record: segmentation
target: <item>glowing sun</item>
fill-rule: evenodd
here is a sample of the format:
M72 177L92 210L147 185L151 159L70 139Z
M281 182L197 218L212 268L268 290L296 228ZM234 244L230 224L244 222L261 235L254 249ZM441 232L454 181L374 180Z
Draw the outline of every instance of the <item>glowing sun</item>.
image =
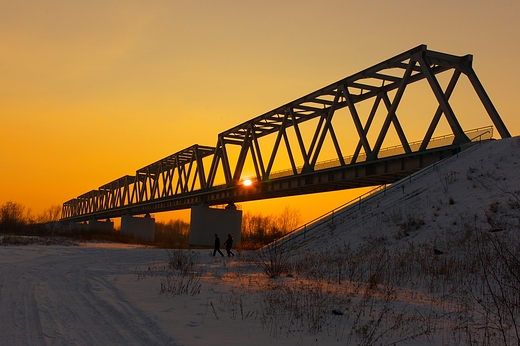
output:
M250 186L252 185L252 181L249 179L247 179L243 181L243 185L246 186Z

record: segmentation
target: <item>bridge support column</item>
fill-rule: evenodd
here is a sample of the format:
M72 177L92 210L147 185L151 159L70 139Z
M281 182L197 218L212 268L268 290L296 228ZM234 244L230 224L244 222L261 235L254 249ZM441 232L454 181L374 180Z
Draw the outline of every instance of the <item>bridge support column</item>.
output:
M201 246L214 246L214 234L218 234L223 248L223 244L227 238L228 233L234 238L233 247L241 241L241 232L242 210L237 210L236 206L230 204L224 209L209 208L206 204L199 206L194 206L191 208L189 241L190 245Z
M102 221L94 219L90 219L88 225L88 230L91 231L98 231L110 233L114 231L114 224L111 220Z
M72 222L69 223L69 230L72 232L76 231L77 232L87 232L98 231L110 233L114 231L114 224L111 220L103 221L92 219L87 222L78 223Z
M89 229L89 225L86 223L69 222L69 226L68 224L69 230L71 232L81 232L88 231Z
M149 214L144 217L134 217L131 215L123 215L121 219L121 234L125 236L134 238L146 241L152 242L154 241L155 223L155 219L151 218Z

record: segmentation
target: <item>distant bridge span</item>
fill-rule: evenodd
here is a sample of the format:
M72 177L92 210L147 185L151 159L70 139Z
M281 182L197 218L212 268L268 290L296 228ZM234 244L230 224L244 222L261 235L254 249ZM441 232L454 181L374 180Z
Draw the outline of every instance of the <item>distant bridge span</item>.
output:
M216 205L369 186L393 182L436 161L453 154L474 140L490 139L492 135L492 126L469 131L463 129L456 117L449 100L461 75L466 75L499 135L503 138L511 136L472 68L472 55L456 56L428 50L424 44L410 50L250 120L219 134L215 147L194 145L140 169L133 176L127 175L63 203L62 220L74 222L184 209L201 204ZM409 143L397 115L397 109L408 85L425 80L438 104L423 139L419 142ZM334 114L346 107L356 134L349 156L344 156L345 151L333 125ZM367 135L380 108L384 109L384 120L374 142L370 143ZM401 144L390 150L381 149L391 124L394 128ZM440 138L432 137L443 114L453 134ZM326 140L332 143L336 157L326 162L317 161ZM254 168L253 186L246 187L242 183L246 161ZM285 153L291 168L283 172L273 172L274 162ZM371 110L363 123L356 105L364 101L371 102ZM443 91L438 80L437 74L452 72L449 82ZM302 127L307 121L314 121L311 135L303 134ZM236 158L231 155L233 148L238 148ZM280 153L281 146L286 148Z

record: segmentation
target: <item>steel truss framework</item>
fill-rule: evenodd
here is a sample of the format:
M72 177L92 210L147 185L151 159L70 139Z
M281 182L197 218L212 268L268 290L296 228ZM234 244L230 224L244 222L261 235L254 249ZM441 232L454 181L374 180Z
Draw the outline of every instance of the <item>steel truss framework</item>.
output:
M72 219L105 210L122 210L133 205L180 196L184 198L205 191L214 192L222 187L215 186L215 180L219 172L223 173L227 188L239 184L244 166L247 160L253 163L258 182L263 183L273 179L272 170L280 145L285 145L290 162L292 176L304 175L319 170L318 158L327 137L331 139L337 156L338 165L344 167L357 164L362 161L374 162L379 159L382 145L389 129L393 124L405 154L426 151L440 120L444 114L453 134L453 144L462 144L470 141L457 119L449 101L461 74L466 75L488 114L494 126L502 138L511 136L472 68L473 55L457 56L428 50L426 45L421 45L257 117L219 134L216 147L194 145L138 170L135 176L125 176L63 204L62 219ZM414 150L410 145L397 116L396 112L407 86L426 79L438 103L437 107L427 131L419 146ZM358 144L347 160L342 151L332 121L335 111L347 107L358 135ZM382 103L385 108L386 116L373 147L368 141L367 134ZM313 119L318 120L310 145L306 146L300 128L302 123ZM363 125L355 104L367 100L373 100L372 107L367 119ZM451 79L444 91L436 76L447 71L452 71ZM274 145L268 149L261 147L259 139L269 135L275 136ZM228 150L231 146L240 146L237 161L231 162ZM302 167L297 167L294 153L299 151L304 162ZM202 160L210 156L211 164L207 174ZM292 143L287 131L290 127L294 132L297 143ZM199 202L205 198L197 198L193 200Z

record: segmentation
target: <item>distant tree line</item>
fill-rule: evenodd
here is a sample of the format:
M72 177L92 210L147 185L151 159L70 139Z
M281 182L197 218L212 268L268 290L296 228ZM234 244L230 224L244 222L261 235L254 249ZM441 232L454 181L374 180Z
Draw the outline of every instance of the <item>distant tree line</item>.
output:
M27 233L29 231L35 231L37 225L46 224L48 229L53 230L53 224L59 220L61 216L61 206L52 206L50 207L40 214L35 216L32 215L30 209L26 209L24 205L11 201L9 201L0 206L0 232L4 233L15 234Z
M241 235L241 243L243 248L250 249L258 248L271 242L283 236L298 227L301 222L301 212L297 209L287 206L277 215L269 215L265 216L261 214L243 213Z
M179 219L175 220L169 220L168 222L164 222L156 221L155 225L155 229L154 242L162 244L166 247L180 248L187 247L189 243L189 236L190 224L182 220Z

